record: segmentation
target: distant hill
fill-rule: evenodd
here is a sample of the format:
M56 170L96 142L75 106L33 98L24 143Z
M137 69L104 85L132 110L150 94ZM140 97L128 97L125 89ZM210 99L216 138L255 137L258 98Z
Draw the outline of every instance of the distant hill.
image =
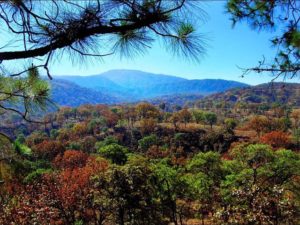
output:
M148 100L149 103L156 105L158 105L162 103L167 103L169 107L176 106L182 106L180 107L188 106L195 101L201 99L205 98L204 97L203 95L195 94L179 94L175 95L167 95L151 99Z
M134 70L112 70L98 75L86 76L59 76L59 79L67 80L85 88L90 88L97 91L115 96L123 99L127 102L139 101L139 100L156 98L165 95L180 95L185 94L208 95L214 93L225 91L232 88L239 87L246 87L250 85L234 81L206 79L202 80L190 80L174 76L150 73Z
M240 88L231 89L226 91L222 93L218 93L210 95L199 101L197 104L208 104L210 101L214 104L225 102L232 105L239 103L242 104L261 104L270 105L274 103L284 104L292 106L300 107L300 84L296 83L285 83L280 82L276 83L271 83L263 84L255 86Z
M101 104L99 103L106 104L113 104L124 100L111 95L98 91L88 88L81 87L74 83L67 81L59 79L55 79L51 81L50 80L51 90L51 97L52 101L53 101L59 105L68 106L78 106L82 104Z

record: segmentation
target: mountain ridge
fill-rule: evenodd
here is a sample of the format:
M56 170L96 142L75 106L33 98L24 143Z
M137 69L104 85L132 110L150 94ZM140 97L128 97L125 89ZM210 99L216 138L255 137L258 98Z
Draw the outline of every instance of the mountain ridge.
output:
M91 89L105 93L108 93L116 97L124 98L128 102L137 101L143 99L150 99L165 95L182 94L188 94L207 95L218 92L227 90L236 87L244 87L249 85L241 82L219 79L188 79L170 75L157 74L136 70L111 70L97 75L83 76L66 75L62 76L55 76L55 78L66 80L74 83L82 87Z
M196 104L201 105L205 105L211 102L215 104L221 104L225 102L228 106L233 106L237 104L246 105L270 105L274 103L292 106L293 107L300 107L300 83L270 82L271 83L266 83L248 87L230 89L224 92L220 93L216 93L205 97L197 102Z

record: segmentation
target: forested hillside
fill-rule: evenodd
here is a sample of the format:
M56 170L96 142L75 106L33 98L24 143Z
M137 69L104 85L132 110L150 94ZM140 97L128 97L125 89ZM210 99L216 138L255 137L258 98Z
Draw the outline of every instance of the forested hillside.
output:
M143 224L164 225L171 224L236 224L248 224L249 219L262 223L297 224L300 199L298 179L300 175L299 136L299 127L300 109L287 110L283 105L257 114L252 111L234 111L226 115L226 111L217 112L200 110L195 108L178 110L171 113L165 112L163 107L158 108L148 103L140 103L132 106L125 105L109 107L102 105L82 105L76 108L64 107L58 111L47 115L44 119L44 124L25 123L22 127L17 125L13 129L15 137L13 146L1 139L4 148L1 154L0 173L1 188L0 224L31 224ZM241 114L245 120L239 119Z
M0 1L0 225L300 225L300 86L297 82L300 74L300 1L294 0L242 0L213 1L177 0L65 0L61 1L17 0ZM296 82L292 83L281 82L261 83L275 80ZM252 86L237 81L242 77ZM162 71L156 74L139 70ZM180 77L165 75L161 73L173 73ZM119 70L115 68L134 68L131 70ZM102 74L88 75L109 70Z
M260 85L242 88L237 88L230 90L226 91L222 93L213 94L195 103L198 106L203 107L207 106L212 108L212 105L219 107L235 107L233 106L242 107L253 107L257 106L270 108L274 104L279 104L288 106L293 107L300 107L300 84L294 83L288 83L274 82L272 83L262 84Z
M52 101L61 106L78 106L84 104L100 104L98 103L113 104L118 102L122 102L122 99L116 97L108 93L103 92L94 90L87 88L81 87L71 82L59 79L56 79L50 82L51 88L51 97Z

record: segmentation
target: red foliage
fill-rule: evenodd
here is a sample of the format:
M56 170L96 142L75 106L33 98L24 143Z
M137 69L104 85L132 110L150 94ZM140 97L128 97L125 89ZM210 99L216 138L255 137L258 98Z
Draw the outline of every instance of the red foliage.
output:
M275 148L287 148L290 146L291 142L289 135L287 133L280 131L273 131L268 133L267 133L260 138L260 140L262 143L270 145Z
M64 146L60 143L57 141L46 140L34 146L33 145L32 149L35 154L40 158L43 158L51 160L56 156L59 154L64 152L65 150Z
M67 223L60 218L64 218L61 211L58 207L60 204L56 197L53 183L43 179L38 182L29 185L23 186L21 190L19 190L17 194L14 195L14 201L8 201L2 205L2 206L5 211L5 213L0 214L0 224L16 224L20 225L35 224L39 224L43 225L50 224L65 224Z
M156 145L152 145L154 146L151 146L148 150L146 154L147 156L148 157L152 159L159 159L167 157L170 155L170 151L169 150L165 150Z
M56 167L61 168L71 168L84 167L88 158L88 154L85 153L80 151L74 150L66 150L63 155L57 155L53 161L53 165Z
M86 162L85 166L81 168L68 168L60 172L58 176L58 184L59 188L58 195L63 202L64 207L70 210L74 210L74 208L79 207L86 209L93 207L89 205L90 190L91 190L90 184L90 180L91 176L103 171L105 171L108 167L108 163L104 160L100 160L90 157ZM82 207L82 203L84 206L86 207Z
M74 224L75 220L93 221L97 220L96 215L96 210L98 209L93 208L92 202L93 194L92 196L93 187L91 184L91 176L105 171L108 167L107 161L90 157L86 161L85 166L80 168L68 168L56 173L45 174L38 180L31 184L18 186L18 189L13 191L14 198L10 201L9 198L0 205L0 224L16 224L20 225L35 224L47 225L50 224L56 225L65 224Z

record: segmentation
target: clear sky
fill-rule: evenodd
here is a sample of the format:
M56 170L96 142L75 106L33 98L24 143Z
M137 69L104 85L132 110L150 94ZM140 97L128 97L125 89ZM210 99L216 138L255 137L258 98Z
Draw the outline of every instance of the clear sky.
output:
M202 59L200 63L190 62L174 56L166 51L158 41L146 55L136 57L128 60L124 59L121 60L119 56L106 57L102 62L99 61L88 64L80 65L73 65L66 59L62 59L59 63L55 63L52 68L52 74L59 75L85 75L98 74L113 69L133 69L156 73L174 75L190 79L203 79L207 78L235 80L251 84L265 83L271 80L269 75L250 74L244 78L241 77L242 71L237 67L249 67L257 65L258 60L262 59L263 55L271 57L275 50L271 46L269 41L273 33L263 32L258 32L250 29L246 23L238 24L233 30L229 19L229 15L225 13L225 1L212 1L203 3L203 8L207 13L209 17L207 23L196 28L208 38L207 54Z

